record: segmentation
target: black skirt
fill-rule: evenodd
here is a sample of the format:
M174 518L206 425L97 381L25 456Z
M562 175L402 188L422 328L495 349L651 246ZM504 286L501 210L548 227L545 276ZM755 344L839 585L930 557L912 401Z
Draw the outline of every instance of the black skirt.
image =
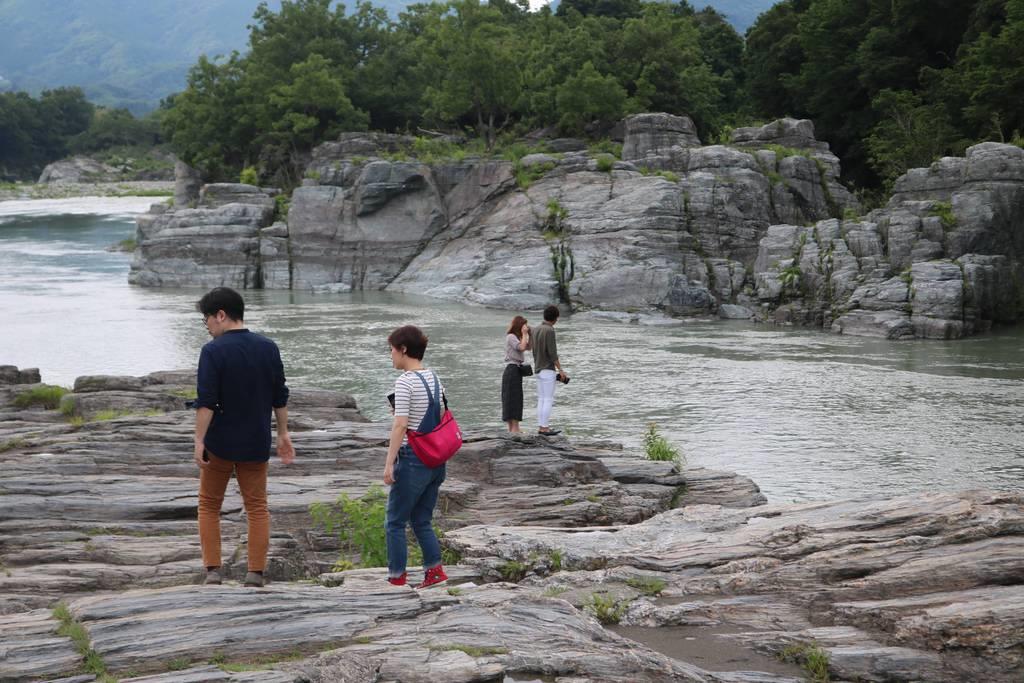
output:
M502 421L507 422L511 420L522 421L523 417L523 387L522 376L518 366L514 364L506 364L502 379L501 390L502 412Z

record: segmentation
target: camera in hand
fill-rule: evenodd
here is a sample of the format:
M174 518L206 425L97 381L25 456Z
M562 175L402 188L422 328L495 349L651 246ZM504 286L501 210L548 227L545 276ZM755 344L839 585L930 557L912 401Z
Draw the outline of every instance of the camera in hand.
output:
M571 378L560 372L556 376L556 381L564 384L568 384Z

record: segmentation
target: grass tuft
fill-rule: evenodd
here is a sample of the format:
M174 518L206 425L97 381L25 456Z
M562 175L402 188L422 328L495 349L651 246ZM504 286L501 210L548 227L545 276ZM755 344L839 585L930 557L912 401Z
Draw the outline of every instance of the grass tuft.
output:
M68 388L44 384L20 393L15 398L13 402L16 407L23 408L38 406L51 410L59 407L62 397L69 392Z
M652 596L660 594L665 588L667 584L664 580L651 577L637 577L626 580L626 584L645 595Z
M806 674L808 683L830 683L828 654L816 644L810 643L797 643L786 647L779 653L778 658L783 661L802 665Z
M673 462L680 467L684 464L685 460L680 452L673 446L658 432L656 423L652 422L648 424L648 429L644 436L643 440L645 456L648 460L657 461L668 461Z
M513 560L509 560L497 567L498 572L502 577L504 581L516 583L523 579L529 571L530 567L523 563Z
M598 593L594 593L587 602L584 603L584 607L593 614L602 624L615 624L620 621L626 610L626 605L611 595Z

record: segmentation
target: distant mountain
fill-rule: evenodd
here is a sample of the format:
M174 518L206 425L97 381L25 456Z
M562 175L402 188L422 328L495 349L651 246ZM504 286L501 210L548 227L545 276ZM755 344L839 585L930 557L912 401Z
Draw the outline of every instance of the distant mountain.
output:
M691 0L691 4L698 10L708 6L712 7L721 12L741 35L754 23L759 15L781 0Z
M125 106L138 113L153 109L162 97L184 88L186 73L202 53L212 56L246 48L250 20L260 0L0 0L0 90L27 90L36 94L43 89L69 85L82 86L90 100L105 105ZM758 14L771 6L775 0L694 0L694 7L713 6L724 14L742 34ZM400 0L375 1L395 15L406 4ZM280 6L280 0L267 0L273 10Z

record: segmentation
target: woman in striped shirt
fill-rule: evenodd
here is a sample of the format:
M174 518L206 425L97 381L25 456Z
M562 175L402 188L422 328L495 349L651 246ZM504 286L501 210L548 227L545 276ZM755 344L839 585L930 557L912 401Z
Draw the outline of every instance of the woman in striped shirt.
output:
M384 483L390 486L386 522L386 538L388 557L388 581L394 585L405 585L407 581L407 555L406 526L411 525L422 551L425 576L417 588L423 588L444 582L448 579L442 567L440 546L432 525L432 519L441 484L445 480L446 466L427 468L413 452L408 444L406 433L411 427L416 431L429 431L437 425L423 424L431 402L441 402L444 390L436 374L421 363L429 340L418 327L408 325L395 329L388 338L393 366L404 372L395 383L394 418L384 472Z

